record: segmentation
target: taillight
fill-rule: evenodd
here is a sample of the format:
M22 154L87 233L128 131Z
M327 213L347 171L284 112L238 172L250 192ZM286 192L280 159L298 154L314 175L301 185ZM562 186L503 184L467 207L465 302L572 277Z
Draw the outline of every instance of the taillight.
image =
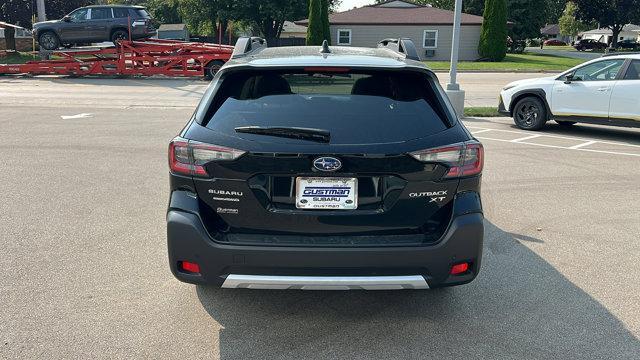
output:
M225 161L234 160L245 153L242 151L226 147L208 144L184 139L177 137L169 143L169 167L172 172L180 174L205 177L208 175L204 167L204 165L212 161Z
M454 178L475 175L481 173L483 168L484 152L482 144L475 142L470 142L439 148L423 150L411 153L413 157L422 162L441 163L449 167L449 169L445 177Z

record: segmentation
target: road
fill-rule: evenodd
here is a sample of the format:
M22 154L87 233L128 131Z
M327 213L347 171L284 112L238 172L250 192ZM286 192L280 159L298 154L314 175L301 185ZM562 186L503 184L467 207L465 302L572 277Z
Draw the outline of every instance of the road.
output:
M320 292L229 290L183 284L174 279L168 269L164 219L168 196L167 144L186 122L204 86L201 82L32 79L0 79L0 219L0 305L0 359L83 358L360 359L428 358L439 359L633 359L640 353L640 246L637 239L640 232L640 130L580 125L568 130L552 125L544 132L533 133L516 130L508 119L468 119L464 123L483 141L487 152L482 192L486 218L484 257L481 273L473 283L456 288L428 291L372 292Z
M53 102L59 106L73 105L106 108L119 107L117 108L160 106L172 108L194 108L205 90L208 83L200 80L168 79L112 79L52 77L20 78L5 77L0 79L3 88L0 88L0 96L10 90L12 98L20 105L31 106L37 101L49 104ZM546 76L551 76L555 74L527 73L459 73L458 81L466 92L466 106L488 106L497 107L497 96L504 85L516 80ZM448 73L438 72L437 77L444 88L449 79ZM63 97L60 93L73 93L74 97ZM96 97L104 100L96 103Z
M586 60L590 60L598 58L602 56L602 53L589 51L560 50L547 47L548 48L541 49L538 47L527 47L525 51L538 54L543 54L561 56L574 58Z

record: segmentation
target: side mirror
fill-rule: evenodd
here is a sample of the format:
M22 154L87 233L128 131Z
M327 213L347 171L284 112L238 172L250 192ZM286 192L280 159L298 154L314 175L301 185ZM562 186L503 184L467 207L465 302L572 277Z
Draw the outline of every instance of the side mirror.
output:
M71 18L67 15L68 16L65 16L61 19L65 22L71 22Z
M564 83L567 84L571 84L574 79L574 75L572 74L570 74L566 76Z

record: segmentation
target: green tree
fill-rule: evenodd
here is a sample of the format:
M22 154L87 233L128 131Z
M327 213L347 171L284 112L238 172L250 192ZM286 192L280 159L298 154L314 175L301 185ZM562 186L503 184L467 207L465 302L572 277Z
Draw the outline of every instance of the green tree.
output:
M145 4L146 8L154 19L160 23L164 24L168 24L183 23L184 21L182 18L180 11L180 4L179 0L147 0Z
M232 11L233 16L230 19L240 23L246 28L251 29L255 35L263 36L269 43L280 37L285 20L293 21L301 19L308 15L308 0L227 0L233 2Z
M454 10L455 4L455 0L411 0L410 2L420 5L430 5L436 8L448 10ZM383 3L388 2L388 0L376 0L376 3Z
M483 15L485 0L464 0L463 3L463 11L466 13L476 15Z
M308 45L321 45L323 40L322 8L322 0L309 0L309 11L308 20L309 22L307 30L306 43Z
M515 40L521 40L534 38L538 38L540 35L540 29L545 25L546 15L546 8L540 4L540 0L508 0L508 20L512 21L513 25L511 29L511 37Z
M567 0L545 0L546 13L546 17L545 22L548 24L555 24L559 22L559 19L563 13L567 3Z
M328 0L322 0L322 10L321 17L322 15L323 35L323 39L327 40L329 45L331 45L331 35L329 19L329 9L330 5Z
M560 32L562 35L574 37L579 33L588 29L588 25L584 23L576 18L576 14L578 9L575 3L568 1L562 15L559 19L559 24Z
M507 6L505 0L486 0L484 10L484 21L482 25L479 46L478 50L482 58L486 58L492 61L502 61L506 55L507 47Z
M576 15L578 19L587 22L594 21L600 24L600 27L612 29L612 41L611 46L615 46L620 33L625 25L631 23L636 23L640 22L640 0L573 0L578 8Z

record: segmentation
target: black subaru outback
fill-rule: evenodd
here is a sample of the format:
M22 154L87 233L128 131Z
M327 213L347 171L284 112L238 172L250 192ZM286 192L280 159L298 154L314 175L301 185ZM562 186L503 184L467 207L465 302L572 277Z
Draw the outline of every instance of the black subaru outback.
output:
M167 218L168 246L171 271L184 282L214 284L229 288L310 289L422 289L463 284L474 280L480 268L483 238L483 214L479 195L484 149L457 118L435 75L417 60L417 53L410 40L384 40L377 49L346 47L299 47L265 48L263 39L241 38L231 59L217 74L187 125L169 145L170 184L171 192Z

